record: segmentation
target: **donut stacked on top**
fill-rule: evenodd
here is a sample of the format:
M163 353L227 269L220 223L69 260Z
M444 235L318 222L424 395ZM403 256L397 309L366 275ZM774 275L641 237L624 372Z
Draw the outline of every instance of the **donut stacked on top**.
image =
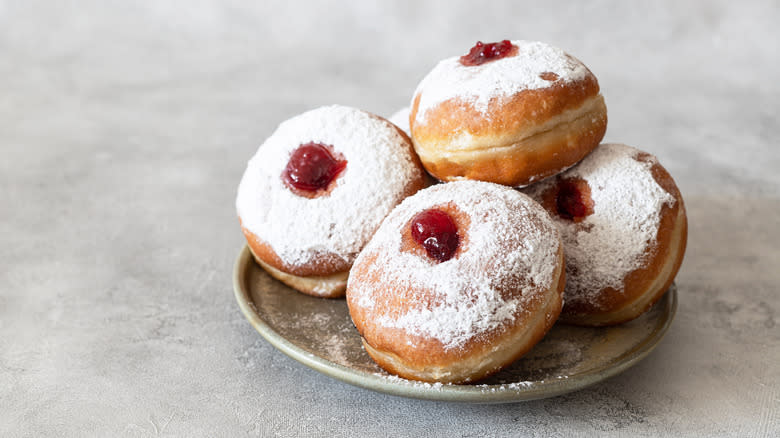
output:
M499 43L477 44L468 54L443 60L419 83L412 102L409 123L415 148L425 168L439 180L475 179L513 186L522 186L555 174L576 163L599 144L605 133L607 122L606 107L596 78L584 64L558 48L539 42L505 40Z
M237 207L242 227L256 260L273 276L304 293L328 297L346 295L349 311L369 355L387 371L414 380L456 383L478 380L507 366L537 343L557 320L594 327L630 321L651 307L669 287L682 262L687 235L687 221L681 196L669 173L649 154L624 145L599 144L606 130L606 107L595 77L582 63L561 50L540 42L506 41L476 45L465 55L443 60L424 78L413 95L412 106L391 117L399 127L370 113L343 107L323 107L284 122L251 159L239 188ZM428 187L424 167L430 175L444 183Z

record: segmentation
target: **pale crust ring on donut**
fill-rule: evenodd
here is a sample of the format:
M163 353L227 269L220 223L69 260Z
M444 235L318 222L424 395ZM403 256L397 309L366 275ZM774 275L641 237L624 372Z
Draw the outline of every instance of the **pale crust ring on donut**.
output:
M254 253L250 245L250 251L258 264L271 276L293 288L306 294L323 298L338 298L343 296L346 286L349 271L344 271L324 276L297 276L287 273L275 268L258 257Z
M323 298L339 298L344 296L350 265L343 260L332 254L322 254L321 259L305 265L295 266L286 266L272 249L255 235L243 227L241 228L247 240L248 245L255 261L273 277L287 285L305 294Z
M457 98L447 100L428 110L422 123L418 121L417 112L421 94L415 96L410 115L410 128L415 148L426 170L440 180L476 179L512 186L523 186L559 172L578 162L597 146L605 134L607 123L606 106L595 77L588 71L584 79L569 83L558 81L548 88L525 90L505 98L495 98L490 101L486 114L482 114L470 103Z

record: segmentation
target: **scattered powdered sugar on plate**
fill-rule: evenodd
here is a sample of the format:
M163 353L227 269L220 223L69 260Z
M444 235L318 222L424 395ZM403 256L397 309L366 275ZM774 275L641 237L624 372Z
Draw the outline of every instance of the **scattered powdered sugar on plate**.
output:
M485 114L492 99L508 96L529 89L539 89L548 87L557 81L572 82L583 79L589 73L586 66L560 49L541 42L516 40L511 42L518 48L516 55L495 60L476 66L465 66L460 63L460 56L445 59L439 62L434 68L419 84L414 95L420 95L415 121L423 124L427 111L443 102L456 98L473 105L476 110ZM556 81L543 80L540 75L547 72L553 73L558 76Z
M405 107L400 109L391 115L388 120L403 130L408 136L410 132L409 125L410 107Z
M588 182L594 204L593 213L578 223L553 215L563 237L567 267L566 302L593 301L592 297L607 286L622 291L624 275L644 265L648 246L654 244L659 226L660 212L664 204L672 205L675 201L674 197L657 184L651 173L651 167L657 162L654 156L638 162L639 150L620 144L602 144L576 166L560 175L561 179L580 178ZM557 178L550 178L523 190L536 199L557 182Z
M390 214L356 261L356 266L361 264L361 259L376 254L375 262L365 266L369 277L378 276L378 281L354 281L354 275L349 278L348 291L350 302L366 310L368 324L399 328L412 335L436 339L447 349L458 348L474 337L507 324L529 310L524 307L538 298L538 293L551 285L556 264L559 241L557 230L547 214L538 204L518 191L492 183L473 181L460 181L434 186L421 191L405 200ZM424 255L401 251L402 230L417 213L433 207L452 204L471 219L468 228L459 230L466 243L452 259L439 263ZM403 309L385 304L401 295L411 294L422 289L428 290L426 297L404 296L407 306Z
M483 393L492 393L508 391L521 391L530 389L537 385L543 384L548 381L555 380L566 380L569 376L556 376L550 379L537 381L520 381L508 383L494 384L479 384L471 386ZM446 388L466 388L467 386L449 383L440 383L442 382L431 383L406 379L398 376L384 373L374 373L375 376L380 377L390 382L408 385L416 388L440 391Z
M488 392L492 393L504 391L516 391L530 388L541 382L521 381L519 382L515 382L503 384L495 385L482 384L480 385L474 385L478 388L483 392Z
M405 140L395 129L384 121L364 111L342 106L328 106L309 111L281 123L277 129L261 146L249 162L238 189L236 208L244 226L270 245L284 263L295 265L306 264L319 253L328 252L336 255L348 262L352 261L377 228L386 214L400 201L406 187L420 172L414 164L411 150L405 146ZM334 188L328 195L310 199L296 195L284 185L281 175L293 151L300 145L310 141L329 145L347 160L347 167L336 179Z
M420 381L411 380L407 379L394 375L383 373L374 373L374 375L395 383L401 384L405 384L419 388L431 389L439 391L445 386L456 386L448 383L446 384L439 382L432 383Z

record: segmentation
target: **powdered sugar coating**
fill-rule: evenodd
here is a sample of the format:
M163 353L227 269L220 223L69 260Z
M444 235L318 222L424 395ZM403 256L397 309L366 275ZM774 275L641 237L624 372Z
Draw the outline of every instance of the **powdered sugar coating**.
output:
M458 56L442 60L434 68L419 84L414 94L420 97L414 122L421 123L425 121L427 111L443 102L457 98L462 102L471 104L479 112L486 115L490 101L495 99L510 96L521 91L546 88L558 81L569 83L584 79L589 72L586 66L560 49L541 42L516 40L511 43L518 47L517 54L475 66L465 66L460 63ZM554 73L559 77L553 81L542 79L541 74L547 72Z
M598 306L598 293L608 286L622 292L624 276L646 264L648 248L655 244L659 227L661 210L664 205L673 205L676 199L658 184L652 176L651 167L658 162L655 157L646 154L642 160L637 160L641 151L623 144L602 144L576 166L560 175L561 179L580 178L588 183L594 204L593 213L578 223L552 215L563 237L567 266L567 278L565 297L567 303L587 302ZM523 190L537 200L557 182L557 178L550 178Z
M527 305L538 305L540 293L551 286L558 261L560 242L558 232L546 212L530 198L510 188L491 183L475 181L459 181L435 186L421 191L405 200L390 214L356 261L367 277L379 276L376 282L359 281L350 276L347 292L349 302L367 312L366 323L402 329L411 335L438 340L445 350L461 347L468 341L485 333L508 325L528 312ZM471 219L468 228L458 230L466 238L455 257L440 264L426 256L401 250L403 229L416 214L430 207L452 204ZM413 294L422 289L426 296L404 296L404 309L385 304L400 294ZM360 262L375 256L376 260L371 264Z
M330 253L351 264L354 259L384 218L403 197L410 184L421 177L421 171L415 163L411 149L406 141L392 125L364 111L342 106L328 106L309 111L281 123L277 129L261 146L249 162L238 189L236 207L243 226L270 245L285 264L300 265L310 263L318 254ZM300 145L310 142L330 145L347 160L347 167L334 181L335 186L328 195L310 199L296 195L283 183L281 175L293 151Z

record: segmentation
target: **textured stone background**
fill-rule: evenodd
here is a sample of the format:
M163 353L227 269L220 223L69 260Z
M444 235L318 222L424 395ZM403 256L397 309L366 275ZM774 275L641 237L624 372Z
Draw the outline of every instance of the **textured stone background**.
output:
M532 2L399 1L384 5L357 1L352 4L218 1L0 1L0 383L0 436L660 436L777 436L780 432L780 171L780 47L780 7L777 2L653 2L640 6L618 1ZM654 353L628 372L583 391L557 398L521 404L474 406L401 399L356 388L318 374L279 353L260 337L238 311L231 288L231 267L242 243L232 203L246 160L279 122L303 110L330 103L348 104L386 115L407 104L415 85L439 58L462 53L478 39L495 40L507 37L546 40L584 60L599 78L609 109L607 140L628 143L655 153L677 180L687 202L690 226L689 249L678 279L680 307L671 331Z

